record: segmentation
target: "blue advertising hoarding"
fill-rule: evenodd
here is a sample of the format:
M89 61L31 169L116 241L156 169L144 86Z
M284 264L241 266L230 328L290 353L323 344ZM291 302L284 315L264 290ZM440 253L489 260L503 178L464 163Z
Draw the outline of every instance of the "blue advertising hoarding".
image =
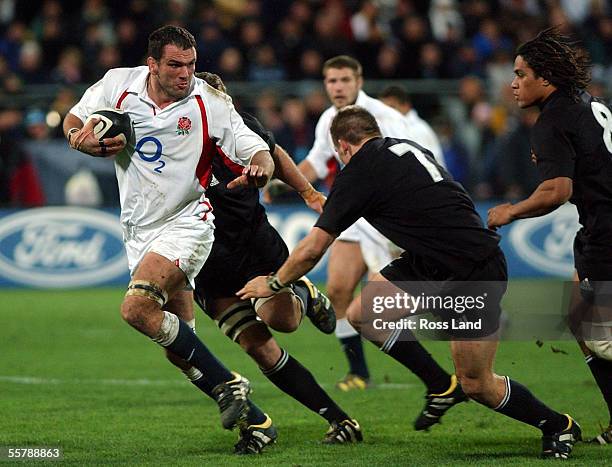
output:
M48 207L26 210L0 210L0 287L16 287L65 288L107 285L126 285L129 279L118 218L118 210L103 210L69 207ZM578 226L576 210L569 204L544 217L519 221L501 229L503 250L506 254L511 277L571 277L573 269L572 242ZM267 207L269 218L291 249L307 234L317 218L316 214L301 205ZM308 276L316 282L325 281L326 256ZM490 204L482 203L476 206L484 220Z

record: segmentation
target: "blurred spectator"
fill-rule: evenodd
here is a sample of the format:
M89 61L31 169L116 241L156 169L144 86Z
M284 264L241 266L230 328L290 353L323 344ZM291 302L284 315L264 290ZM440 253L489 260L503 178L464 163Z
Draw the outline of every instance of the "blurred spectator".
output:
M300 72L300 64L305 43L304 30L300 22L293 18L287 17L280 21L278 28L278 34L275 43L275 48L278 52L279 58L286 70L288 79L295 80L302 79Z
M42 51L39 44L34 41L30 40L25 42L21 48L19 62L19 75L25 84L42 84L48 82L49 77L48 76L47 71L43 66L42 55Z
M62 84L76 84L82 82L82 55L80 50L75 47L68 47L62 51L57 66L51 71L51 78L54 82Z
M15 207L32 207L44 205L44 197L38 177L29 156L24 150L19 140L16 136L16 129L22 118L21 112L10 110L1 110L0 115L0 205Z
M482 181L476 188L477 195L482 199L494 197L503 197L509 199L522 199L531 194L540 182L538 173L531 159L530 132L539 115L538 107L532 107L522 111L518 120L508 133L497 140L494 146L491 159L487 162Z
M435 39L440 42L446 42L450 40L454 41L463 38L464 26L464 21L458 9L456 0L432 0L429 12L429 19L431 26L432 34Z
M495 51L505 51L510 52L512 49L512 43L509 38L508 38L502 34L496 21L491 18L487 18L482 21L477 34L473 38L472 43L477 55L479 61L483 62L488 60L492 56Z
M27 111L24 118L24 125L26 132L26 137L33 140L44 140L49 138L50 134L50 129L46 122L46 114L39 108L34 108Z
M428 42L422 46L419 64L420 73L420 77L424 79L441 79L446 77L443 60L443 54L441 49L437 43L433 42Z
M198 70L206 70L215 73L219 73L219 64L220 58L223 52L230 44L226 38L220 26L217 22L211 21L203 24L200 30L199 36L197 39L197 47L198 53L196 66Z
M382 46L379 51L376 62L378 68L374 71L375 73L374 78L385 79L398 79L403 77L402 69L401 56L396 46L387 43Z
M11 70L17 71L19 66L20 50L23 42L24 42L26 34L26 28L24 24L14 20L8 27L4 35L0 37L0 53L5 59Z
M225 82L232 81L238 81L243 80L246 76L242 55L238 49L234 47L228 47L222 53L219 60L219 73Z
M322 70L323 58L317 50L308 48L303 52L300 58L300 70L297 79L304 80L319 80L322 75Z
M420 74L419 69L419 62L421 54L421 49L425 43L429 40L429 35L427 23L422 17L415 15L410 15L405 18L399 38L401 45L401 51L402 75L407 78L418 78Z
M256 81L277 81L284 80L286 77L284 69L278 62L273 47L265 43L256 49L254 59L249 68L249 80Z
M144 59L146 54L147 46L148 34L147 30L140 29L138 25L132 18L126 17L120 19L116 26L116 39L118 49L121 59L122 66L132 67L144 64Z
M347 34L343 27L343 18L337 7L333 6L320 10L315 17L314 26L314 36L310 45L311 48L316 48L321 54L324 60L337 55L352 53L352 47L349 38L350 32Z
M94 66L90 71L91 77L88 81L94 82L102 78L109 69L120 67L122 63L121 55L117 47L114 45L107 44L102 47L97 54Z
M488 124L491 114L491 107L485 98L483 83L477 76L467 76L460 81L459 98L447 98L445 104L448 116L469 156L470 164L474 169L473 177L477 180L482 167L482 161L484 157L484 149L489 136L488 131Z
M378 7L373 0L362 0L358 11L351 17L350 21L352 36L356 43L355 52L356 58L362 63L374 63L376 60L383 41L383 36L381 28L378 22ZM375 67L365 67L364 72L364 77L368 78L377 76Z
M287 150L297 164L304 159L311 147L314 141L314 128L312 122L308 119L306 106L300 98L293 96L284 100L282 107L282 119L285 125L274 133L279 144Z

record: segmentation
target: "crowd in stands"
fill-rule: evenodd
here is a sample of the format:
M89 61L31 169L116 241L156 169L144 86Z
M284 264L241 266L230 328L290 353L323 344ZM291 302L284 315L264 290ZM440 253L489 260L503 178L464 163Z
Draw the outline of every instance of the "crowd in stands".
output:
M42 195L27 200L9 190L17 167L27 163L29 155L5 149L24 138L42 139L60 136L59 123L79 95L75 85L94 83L110 68L144 64L148 34L161 24L181 24L194 33L198 43L198 69L217 73L227 82L321 81L321 66L326 59L339 54L350 54L363 63L365 80L428 79L457 80L457 93L435 97L415 106L437 131L454 174L478 199L524 196L536 183L529 162L528 129L538 114L518 111L509 90L515 47L544 28L555 24L582 43L591 56L593 67L593 94L606 96L605 83L612 83L612 5L606 0L236 0L0 0L0 96L5 97L0 112L1 157L0 172L0 205L45 203ZM279 141L299 162L306 154L312 143L315 123L322 110L330 104L319 86L291 95L281 95L272 87L256 96L253 110L275 133ZM59 90L52 102L36 108L11 108L6 97L25 93L32 85L57 84Z

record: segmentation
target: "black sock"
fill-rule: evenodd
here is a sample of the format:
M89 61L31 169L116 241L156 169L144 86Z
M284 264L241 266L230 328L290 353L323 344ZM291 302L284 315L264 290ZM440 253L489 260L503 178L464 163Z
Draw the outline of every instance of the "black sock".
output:
M505 375L506 389L506 395L502 401L495 410L507 416L540 429L544 435L554 434L564 430L568 424L568 420L566 416L551 409L538 399L524 386Z
M248 400L249 410L247 417L247 421L249 425L257 425L261 424L265 422L266 418L265 414L250 400ZM212 391L215 386L204 376L202 376L195 380L190 380L192 384L203 392L212 399L215 400L214 396Z
M451 382L451 376L435 361L431 355L416 339L413 333L408 330L404 330L395 337L390 336L380 349L410 370L426 385L428 394L440 394L445 392L450 388Z
M352 374L358 375L366 379L370 377L365 358L362 341L362 340L360 335L352 335L354 336L339 338L339 339L349 364L349 372Z
M607 405L610 416L610 423L612 426L612 361L606 360L598 357L594 355L590 355L585 358L587 364L602 394Z
M267 378L280 389L314 412L326 419L329 423L342 421L350 418L328 395L318 384L312 374L296 360L283 350L279 360L270 370L261 370Z
M293 286L294 293L300 298L304 306L303 314L305 315L310 309L311 302L311 298L309 290L307 286L301 283L294 283Z
M228 369L221 364L221 363L198 338L190 327L183 321L179 319L179 328L178 333L173 342L166 346L167 349L191 364L202 372L214 387L219 384L234 379L234 377Z

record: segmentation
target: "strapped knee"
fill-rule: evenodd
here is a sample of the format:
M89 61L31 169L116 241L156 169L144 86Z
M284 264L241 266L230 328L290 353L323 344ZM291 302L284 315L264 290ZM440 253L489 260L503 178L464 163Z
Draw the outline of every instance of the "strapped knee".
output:
M131 280L128 286L125 296L139 296L144 297L157 303L158 303L162 308L168 299L168 293L160 287L156 282L144 280Z
M231 305L221 313L215 321L223 333L236 343L241 333L253 325L261 323L261 321L249 301L241 301Z

